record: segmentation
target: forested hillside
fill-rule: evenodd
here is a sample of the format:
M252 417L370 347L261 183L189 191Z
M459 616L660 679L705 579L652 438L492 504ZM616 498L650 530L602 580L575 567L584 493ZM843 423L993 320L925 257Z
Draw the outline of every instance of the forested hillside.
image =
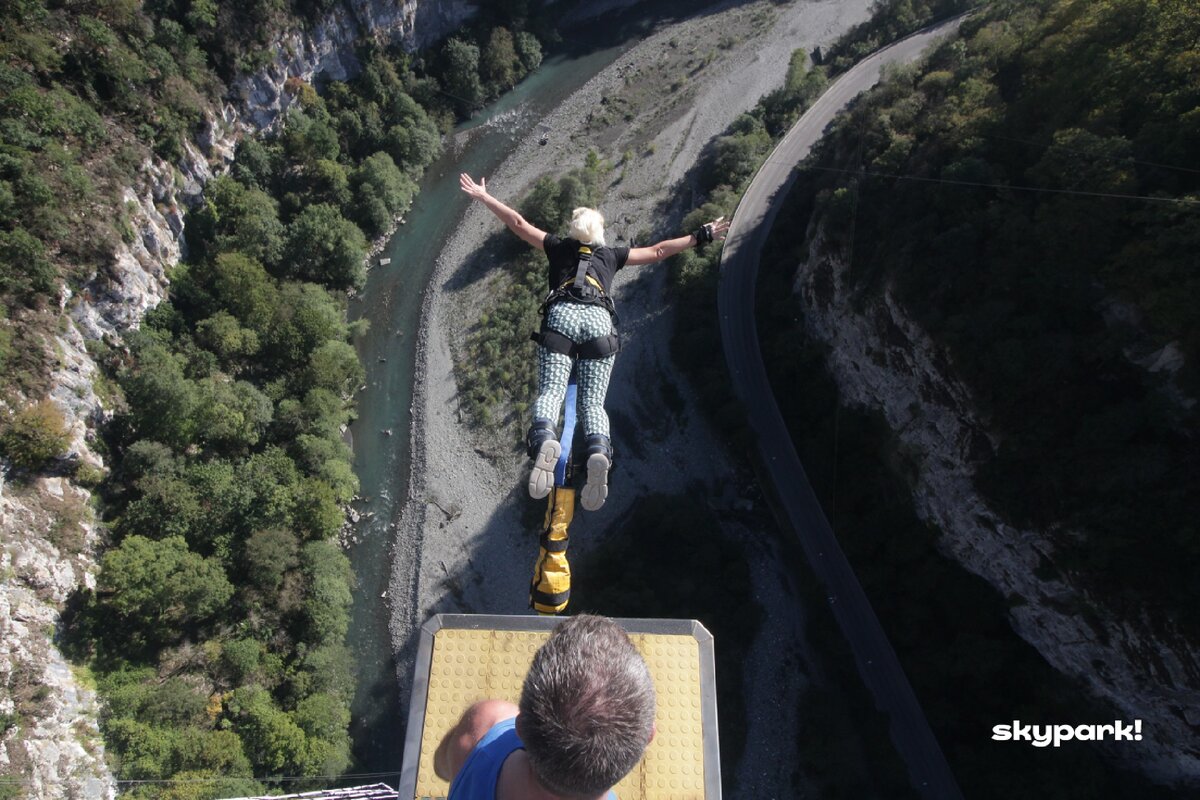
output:
M1200 8L1193 3L1132 0L993 3L964 24L962 39L942 48L921 69L902 72L856 106L825 142L795 193L815 197L816 218L825 234L852 254L849 273L860 298L891 292L944 349L956 374L965 380L999 444L979 462L981 486L1014 523L1058 531L1056 568L1085 578L1105 603L1133 614L1146 604L1166 614L1194 606L1198 594L1189 570L1199 551L1195 396L1200 389L1200 277L1195 256L1200 237Z
M1037 793L1059 797L1191 796L1155 788L1114 767L1116 753L1079 746L1044 758L982 741L977 732L1018 709L1023 718L1105 719L1114 713L1094 698L1129 686L1126 709L1160 716L1158 741L1124 763L1176 781L1191 773L1178 762L1196 750L1171 698L1191 692L1172 659L1187 659L1195 634L1197 529L1197 260L1200 219L1200 11L1194 4L1143 0L1011 2L988 3L962 24L961 34L915 68L898 70L844 115L801 170L764 255L759 293L760 336L773 384L809 477L899 655L967 796L1006 797ZM938 504L924 495L948 484L920 481L930 472L968 475L983 501L957 509L964 531L942 526L916 512ZM978 579L943 557L948 551L984 560L1010 557L1014 532L1041 558L1010 558L990 574L1020 570L1018 585L1050 587L1022 595ZM938 416L924 426L923 415L959 405L939 392L962 385L970 401L964 439L939 441ZM901 387L912 403L890 427L881 386ZM862 368L892 380L860 391L878 403L850 403L846 386L867 387ZM993 510L1009 528L985 538ZM963 463L939 460L963 452Z
M541 47L518 6L488 9L454 38L418 56L363 43L359 76L315 88L296 78L288 82L292 107L275 132L242 139L229 174L213 179L185 218L186 258L170 273L171 293L124 341L90 341L87 348L104 369L103 396L115 415L96 443L111 470L59 462L67 443L61 413L46 397L55 353L51 337L70 323L60 300L106 269L120 243L134 237L121 196L124 187L140 185L151 156L174 164L218 108L230 79L264 64L274 38L331 10L333 3L99 3L79 7L31 2L7 3L0 21L0 273L0 451L19 487L45 469L64 470L97 490L109 537L94 592L80 592L62 622L63 645L95 677L103 705L101 728L115 774L135 796L203 797L260 792L262 775L312 776L321 784L351 765L347 726L355 673L345 642L353 575L335 538L358 485L342 435L362 373L345 319L346 294L363 285L368 239L388 232L410 204L425 166L441 152L441 135L458 119L510 87L541 62ZM19 715L4 717L4 730L33 723Z
M772 383L807 473L898 653L963 787L970 796L1159 796L1144 779L1112 767L1111 754L1081 746L1045 759L981 741L978 731L1019 707L1026 717L1100 719L1111 713L1013 631L1014 618L1028 621L1021 636L1074 646L1081 627L1095 659L1083 667L1105 678L1136 665L1122 680L1144 686L1157 658L1188 657L1176 634L1193 622L1194 589L1185 578L1196 553L1195 405L1195 249L1198 232L1198 11L1183 3L998 2L986 4L923 66L896 71L841 119L799 174L763 258L759 295L760 336ZM969 439L970 470L990 503L1014 526L1047 531L1041 564L1012 561L999 568L1032 571L1028 581L1063 579L1080 590L1070 601L1033 597L1079 624L1029 631L1026 596L1003 594L946 557L945 541L957 534L920 517L913 493L922 456L872 407L850 406L833 377L831 362L886 365L912 333L887 327L886 297L933 336L935 367L968 387L985 435ZM773 142L827 80L879 47L967 4L889 0L865 23L824 52L820 68L806 72L802 52L793 61L784 86L715 141L696 178L708 192L704 216L727 213ZM714 415L737 442L739 413L723 367L709 356L720 344L712 308L717 275L715 254L684 254L674 264L680 309L674 348ZM808 302L821 304L826 326L879 329L861 354L836 353L811 334L804 316ZM1184 689L1167 678L1137 699L1172 721L1171 695ZM1160 776L1181 776L1166 760L1193 747L1172 732L1161 763L1138 765ZM828 617L815 615L813 635L833 652L842 640ZM919 375L907 375L915 396L935 406L946 400ZM826 265L848 263L836 299ZM1005 543L965 541L962 549L1003 553ZM814 264L815 276L798 297L797 267ZM831 786L846 787L835 767L826 771ZM1129 632L1120 642L1107 638L1112 627ZM924 404L916 399L906 413L919 418Z

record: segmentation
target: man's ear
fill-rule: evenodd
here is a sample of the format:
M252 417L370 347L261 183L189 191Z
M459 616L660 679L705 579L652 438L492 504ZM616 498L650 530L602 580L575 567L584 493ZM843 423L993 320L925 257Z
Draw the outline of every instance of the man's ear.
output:
M656 722L652 722L652 725L647 743L648 746L654 739L656 735L657 731L657 727Z

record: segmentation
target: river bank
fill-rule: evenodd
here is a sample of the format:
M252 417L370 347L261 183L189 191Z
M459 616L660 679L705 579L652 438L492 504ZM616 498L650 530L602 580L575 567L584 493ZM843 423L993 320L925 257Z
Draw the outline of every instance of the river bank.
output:
M679 219L694 203L686 177L709 141L783 80L790 52L826 44L868 15L868 0L849 2L727 4L655 33L612 63L545 118L552 134L544 147L532 135L487 179L491 192L512 203L543 174L559 174L582 163L590 148L615 165L604 205L610 243L675 234ZM438 257L423 303L414 376L412 467L408 498L397 527L389 595L392 607L391 628L399 681L407 692L415 632L430 614L441 612L527 613L527 589L535 551L536 526L524 488L526 460L515 444L471 429L458 409L453 355L488 299L496 263L479 249L502 228L483 207L471 206ZM608 503L598 513L578 515L572 531L572 559L585 555L607 527L619 521L636 498L652 492L682 494L699 482L716 494L735 493L741 480L706 419L700 416L690 387L671 362L669 347L674 318L666 298L666 265L619 272L613 289L620 305L626 345L614 371L608 402L618 463ZM791 796L800 694L811 675L799 613L768 614L752 651L746 654L747 750L735 779L739 795L762 797ZM756 601L765 608L798 610L798 600L773 555L766 530L743 522L730 523L731 534L742 540L755 577ZM669 71L683 49L704 65L675 78ZM630 91L656 72L662 79L640 96ZM624 96L633 101L610 114L611 99Z

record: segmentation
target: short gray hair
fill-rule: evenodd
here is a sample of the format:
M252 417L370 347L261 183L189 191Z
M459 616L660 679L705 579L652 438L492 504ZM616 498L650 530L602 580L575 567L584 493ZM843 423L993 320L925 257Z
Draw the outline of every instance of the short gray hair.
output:
M520 699L519 733L536 777L546 790L569 797L594 797L609 789L630 772L641 758L652 734L655 712L655 690L647 665L622 628L610 619L580 614L561 623L537 652L526 676Z

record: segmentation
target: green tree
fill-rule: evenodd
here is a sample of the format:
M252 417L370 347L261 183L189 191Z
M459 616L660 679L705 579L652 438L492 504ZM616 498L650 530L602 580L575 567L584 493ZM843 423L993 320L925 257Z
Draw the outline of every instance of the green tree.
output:
M246 328L257 331L261 339L279 305L279 291L271 277L257 260L238 253L222 253L210 264L194 268L195 280L205 286L211 292L220 310L227 310Z
M388 128L382 143L398 164L403 167L407 174L412 177L419 177L425 167L441 153L440 135L430 120L425 125L397 124Z
M335 206L323 203L305 207L287 228L286 263L290 274L301 279L317 281L336 289L359 288L365 280L366 239L361 230L353 223L343 217Z
M280 528L271 528L255 532L246 540L244 550L244 561L246 573L251 580L262 589L274 590L282 580L285 573L299 565L299 543L293 532Z
M303 165L313 164L319 160L337 161L340 148L337 133L326 120L316 116L310 111L294 109L288 113L280 139L284 152L291 161Z
M770 151L772 144L771 138L762 122L756 117L749 114L742 114L731 126L731 133L717 138L715 146L714 175L711 179L714 184L726 184L736 187L745 185L763 160Z
M156 680L152 670L141 670L141 680L128 681L105 692L107 713L115 717L129 717L150 725L173 727L191 727L205 724L207 720L206 709L208 702L208 696L180 676L172 676L160 681Z
M249 188L235 194L229 206L220 209L221 221L216 243L219 250L224 251L234 250L244 253L268 266L276 266L282 254L284 242L284 227L279 218L278 206L274 199L259 188ZM210 194L206 189L206 197Z
M300 668L291 675L294 694L306 696L322 692L330 693L342 698L344 702L349 703L353 688L354 662L348 649L342 642L326 642L317 644L306 652L301 660Z
M350 720L350 712L344 701L334 695L326 693L315 693L300 701L292 715L294 720L306 732L308 748L306 754L309 774L335 775L345 771L350 762L350 742L347 731Z
M199 438L202 443L227 452L242 451L258 443L271 420L273 406L270 400L252 384L246 381L232 381L218 374L199 384L197 408L196 413Z
M46 294L52 290L57 272L47 257L44 243L20 226L10 231L0 230L0 293L20 295L29 294Z
M336 542L327 540L309 542L304 545L301 552L302 567L308 580L308 588L304 604L304 614L307 625L304 639L311 642L343 641L348 628L353 574L348 560Z
M238 146L230 173L236 179L248 187L254 187L265 190L270 188L277 170L276 162L280 156L276 148L255 137L247 136L242 139Z
M266 317L258 322L265 327L261 334L266 338L267 346L278 367L286 371L302 369L308 366L312 352L327 341L346 339L347 328L342 311L326 290L314 284L287 281L281 285L276 305Z
M264 649L263 645L254 638L243 638L222 642L221 647L221 657L222 663L229 671L233 684L244 684L258 669Z
M280 448L271 446L252 455L237 467L237 483L245 493L246 504L243 510L242 524L249 530L260 530L275 527L291 527L293 509L296 502L300 475L292 459Z
M457 109L460 115L465 116L478 107L484 95L479 73L480 50L477 46L456 38L450 38L442 48L443 80L446 91L455 99Z
M296 775L304 774L306 741L304 731L283 711L276 706L267 692L260 687L249 686L236 689L229 703L234 729L239 736L251 761L260 768L277 773Z
M293 438L303 432L329 436L340 436L340 427L348 418L346 402L329 390L320 388L311 389L299 400L288 398L280 402L276 416L276 423L282 439Z
M154 780L163 778L174 773L176 764L175 747L179 739L178 732L149 725L128 717L119 717L104 721L103 728L107 746L117 753L121 776L128 780Z
M515 34L514 39L514 46L524 68L525 72L531 72L537 69L541 64L543 57L541 46L538 40L532 33L522 31Z
M221 611L232 596L233 588L216 560L203 558L189 550L185 539L175 536L156 541L140 536L130 536L103 557L97 585L103 605L149 640L165 641L178 636L184 626L209 619Z
M321 478L309 478L301 483L301 487L297 492L297 498L294 513L294 519L297 531L304 532L309 539L328 539L334 537L343 525L344 517L341 504L333 487Z
M343 700L329 693L314 693L298 703L294 715L295 720L308 736L333 741L343 737L350 722L350 713Z
M399 169L391 156L385 152L377 152L366 159L351 173L350 182L356 199L353 219L370 234L378 234L390 227L394 216L408 208L416 191L416 185Z
M195 439L199 398L195 384L184 375L184 359L151 338L143 338L134 345L135 361L120 374L120 381L129 404L134 427L141 436L165 443L179 450L186 448Z
M509 30L501 26L492 30L487 44L482 51L480 63L480 75L494 94L511 88L523 73L523 65L516 52L513 36Z
M594 170L576 169L557 179L547 176L540 178L526 197L520 202L520 211L530 222L546 230L559 230L566 224L573 208L580 206L596 206L599 201L599 189L598 185L599 165Z
M343 209L349 205L352 199L352 194L347 169L336 161L328 159L319 159L294 172L285 182L285 189L291 192L300 208L317 203L327 203Z
M138 495L115 521L114 528L121 536L140 535L153 538L160 538L173 536L189 537L203 514L203 502L195 488L172 467L167 469L156 469L139 478L135 485Z
M200 344L217 355L226 369L236 373L244 360L255 355L260 347L259 337L256 331L242 326L234 316L223 310L201 321L196 325L196 338Z
M189 487L196 504L195 516L187 520L187 538L192 548L204 555L216 555L228 568L234 564L235 541L247 531L242 522L245 516L244 509L252 500L237 479L237 471L235 463L219 458L190 461L181 471L180 478Z
M359 384L363 381L365 374L354 347L342 340L331 340L322 344L313 351L310 357L308 373L308 383L311 388L324 388L344 398L350 398Z
M340 437L327 438L308 434L301 434L294 442L293 450L296 454L298 464L309 474L325 482L333 491L334 499L339 503L349 502L358 491L359 482L351 466L351 453L349 448Z

